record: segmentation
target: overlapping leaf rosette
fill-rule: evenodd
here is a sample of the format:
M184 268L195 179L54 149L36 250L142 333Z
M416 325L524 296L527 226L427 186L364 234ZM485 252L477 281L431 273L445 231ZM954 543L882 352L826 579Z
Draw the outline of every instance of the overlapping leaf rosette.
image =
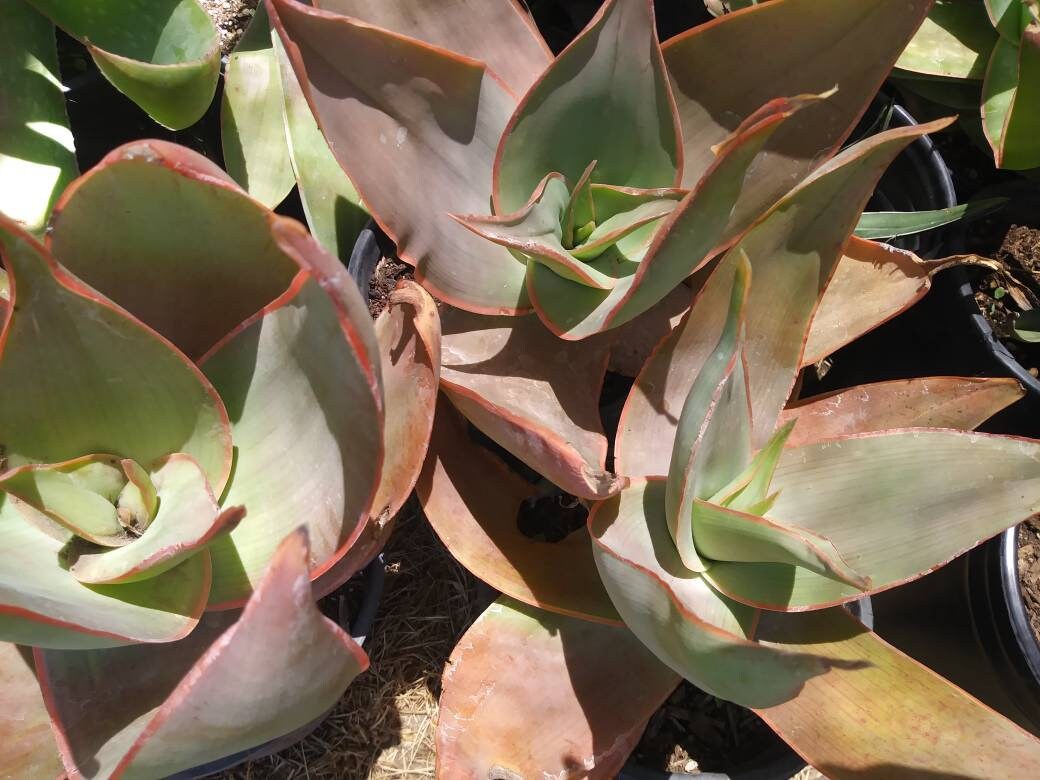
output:
M439 322L433 302L415 283L399 287L375 324L347 271L298 225L252 200L216 166L183 147L143 140L117 149L69 187L58 204L43 245L5 217L0 223L2 333L0 342L0 640L0 696L0 772L6 776L161 777L236 753L298 729L322 715L369 662L360 646L316 608L314 599L335 589L376 554L419 471L432 421L439 362Z
M914 578L1034 512L1040 505L1040 443L966 433L1022 394L1015 382L941 377L859 386L828 397L798 400L799 373L926 295L936 266L906 252L851 236L881 173L908 143L948 122L885 131L837 153L932 2L776 0L724 17L658 45L649 0L609 0L570 46L553 60L526 15L511 2L433 3L268 0L269 14L329 145L418 280L442 302L441 394L429 452L416 489L432 526L460 562L503 594L461 639L445 671L438 724L438 777L613 777L635 745L648 718L683 677L714 694L757 709L784 738L830 777L926 771L984 776L1023 774L1040 756L1040 742L882 641L839 607ZM588 525L551 544L521 533L517 512L556 488L592 507ZM613 437L605 435L599 405L607 368L636 377Z

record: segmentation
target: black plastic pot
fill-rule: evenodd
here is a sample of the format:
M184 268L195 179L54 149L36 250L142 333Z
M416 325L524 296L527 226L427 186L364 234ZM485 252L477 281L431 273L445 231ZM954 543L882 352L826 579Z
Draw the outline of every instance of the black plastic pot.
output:
M360 646L364 646L369 635L382 597L385 575L385 564L381 553L357 576L363 578L364 586L362 601L355 615L351 616L346 613L344 600L340 602L340 624ZM259 759L284 750L308 736L325 720L331 710L302 727L271 741L200 766L171 775L169 780L195 780L221 772L243 763ZM336 597L335 592L326 598Z

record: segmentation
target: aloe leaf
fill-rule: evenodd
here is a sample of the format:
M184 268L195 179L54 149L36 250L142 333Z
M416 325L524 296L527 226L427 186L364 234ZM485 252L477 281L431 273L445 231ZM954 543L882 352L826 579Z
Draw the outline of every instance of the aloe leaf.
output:
M1023 33L1019 45L1000 37L994 49L983 85L982 102L983 128L998 167L1013 170L1026 169L1040 165L1040 118L1034 108L1040 100L1040 23L1034 22Z
M0 636L1 640L43 647L74 649L109 647L136 642L168 642L184 637L196 626L207 599L211 569L208 555L204 552L159 576L142 582L117 585L85 586L58 564L64 555L65 542L40 531L23 518L12 496L0 493L0 527L5 543L0 549Z
M128 542L114 503L125 481L118 458L108 455L89 455L61 463L45 465L26 465L9 470L0 477L0 490L14 496L82 538L104 546L117 547Z
M283 110L284 101L277 57L272 45L271 33L265 4L260 3L248 28L235 49L228 57L221 108L221 141L225 166L229 173L250 195L271 208L281 203L295 185L295 177L290 159Z
M767 500L770 494L769 488L783 448L787 444L795 423L793 419L780 426L762 448L752 458L746 469L708 499L712 502L737 511L751 512L751 508Z
M394 519L411 494L424 463L431 433L437 400L440 364L440 320L435 302L420 286L410 281L404 281L390 294L387 306L374 323L380 353L385 412L383 430L383 461L379 484L364 529L344 555L318 577L313 585L319 599L334 590L367 565L383 547L394 527Z
M161 124L175 130L187 127L202 117L213 98L219 73L220 53L217 32L212 20L196 0L27 0L35 7L68 33L85 44L103 74L122 92L132 99Z
M615 271L619 281L611 290L604 292L580 286L536 266L528 270L528 289L538 315L553 332L565 339L582 339L629 321L659 302L692 273L728 245L745 225L735 225L729 217L739 196L744 176L766 141L783 121L808 101L779 99L770 103L741 125L720 149L716 163L696 190L685 195L660 226L652 242L623 239L618 248L632 253L624 276ZM634 208L648 192L594 187L594 199L600 200L605 219L609 212L618 213L626 204ZM672 189L650 190L666 198L685 191Z
M1023 0L984 0L985 8L993 25L999 33L1013 43L1018 43L1031 18L1028 8L1028 2Z
M416 267L415 278L443 301L485 314L520 313L530 309L524 286L525 268L505 248L497 248L446 217L446 213L488 213L494 150L515 105L515 97L478 62L345 17L317 10L289 0L271 0L272 24L282 39L299 82L333 152L377 220L396 243L399 256ZM402 89L384 90L386 83L402 85Z
M50 719L40 691L31 648L0 642L0 704L3 714L0 718L4 728L5 738L0 745L0 773L10 777L59 777L64 771L50 727Z
M800 567L826 577L837 579L855 588L867 590L871 582L851 568L828 539L801 528L780 524L768 518L702 501L695 501L693 511L693 531L700 553L711 560L724 562L778 563Z
M186 452L198 461L215 491L223 490L231 468L231 440L226 409L214 389L197 368L164 339L58 265L38 243L0 217L0 250L12 284L12 310L0 339L0 422L8 465L60 462L95 452L112 453L148 464L172 452Z
M1023 439L931 429L853 435L786 449L772 482L779 495L768 515L778 522L803 528L829 539L847 563L871 581L871 593L918 578L984 540L1025 519L1040 508L1040 445ZM724 593L747 604L775 610L797 610L835 605L861 596L860 590L801 568L778 564L716 563L705 575Z
M586 498L601 498L619 489L617 477L605 470L607 444L599 414L597 400L609 358L610 340L602 337L579 344L555 338L535 316L489 318L455 309L445 308L442 313L443 328L441 386L457 408L477 427L512 454L569 493Z
M444 777L502 777L504 766L520 777L566 777L579 765L585 777L615 777L639 739L649 717L674 689L679 679L623 627L604 626L540 611L500 596L471 626L450 656L440 699L436 741L439 773Z
M828 673L807 681L797 696L756 713L814 767L834 778L862 776L882 767L885 774L990 777L1028 777L1040 760L1040 746L1035 737L881 639L842 610L837 609L764 619L759 632L763 640L789 651L812 652L827 660Z
M972 430L990 417L1023 397L1025 392L1016 380L1005 378L928 377L866 384L798 401L784 410L780 418L781 423L798 421L786 445L797 446L853 434L912 427L949 428L959 430Z
M370 218L354 184L339 165L317 123L297 80L280 38L272 30L272 40L277 59L284 98L284 120L291 162L295 175L303 208L310 231L326 250L343 260L348 260L358 236Z
M756 611L741 606L714 591L703 576L684 568L669 537L664 510L664 482L637 480L619 495L597 504L589 522L597 565L607 591L629 629L663 662L708 693L747 706L768 706L790 699L808 679L826 671L812 652L792 653L748 640L757 619Z
M961 220L968 221L980 218L998 210L1007 202L1008 198L993 198L981 200L943 209L907 212L867 212L862 215L855 230L855 236L867 239L886 239L910 235L939 227Z
M524 97L501 137L494 169L494 201L496 214L509 213L520 208L545 174L556 170L575 183L591 160L597 160L592 181L643 188L677 186L683 163L678 120L654 25L652 5L644 0L608 0L589 24L551 64Z
M202 368L228 404L237 452L234 477L221 503L248 507L249 520L209 544L215 567L210 608L240 606L257 585L284 536L301 523L311 533L314 577L331 566L345 553L365 527L381 469L383 410L381 393L376 383L378 352L356 350L358 331L371 330L367 309L351 279L341 272L332 278L301 273L286 293L240 326L201 361ZM314 254L322 251L308 235L299 236L297 247ZM293 223L294 233L303 231Z
M902 71L933 77L979 80L983 78L988 60L997 38L986 12L985 6L975 0L937 0L918 30L894 66Z
M132 582L157 576L180 564L184 560L196 554L219 534L227 531L241 520L246 511L241 507L220 509L199 467L190 457L180 454L172 454L160 465L153 475L158 501L158 512L139 538L115 550L79 555L68 570L80 582L91 584L108 584Z
M844 246L812 320L802 358L802 366L813 365L908 308L923 297L931 289L933 272L940 264L922 260L913 253L884 244L851 236Z
M621 624L617 614L604 590L594 562L588 534L583 528L550 545L524 536L517 524L517 515L523 503L537 496L535 487L488 450L471 441L465 420L443 396L438 403L428 456L415 489L431 526L456 559L482 580L513 599L557 613L603 623Z
M369 665L366 654L343 630L322 615L310 597L307 534L297 530L281 544L255 594L241 615L208 616L188 638L176 643L74 653L38 650L41 685L50 707L65 767L69 775L164 777L231 755L294 731L324 714L337 700L350 682ZM263 680L264 685L243 685L242 679ZM126 669L149 669L149 674L127 674Z
M744 11L692 29L667 41L663 49L678 106L686 154L683 186L692 188L714 163L713 146L723 141L741 122L768 101L781 95L830 94L802 111L771 138L765 150L767 154L746 181L734 216L737 223L762 213L810 171L835 152L851 132L894 63L932 5L932 0L850 0L828 5L827 13L821 13L818 0L788 0L762 3ZM856 56L849 56L849 45L838 43L855 41Z
M751 457L751 420L743 353L745 318L744 312L751 282L749 261L745 258L736 266L726 320L717 344L694 381L678 421L666 483L665 508L669 529L683 564L693 571L704 571L706 567L695 544L695 530L691 524L695 514L695 501L715 494L744 469Z
M599 256L608 248L618 243L641 228L654 225L674 210L678 204L675 199L663 198L640 204L628 211L612 215L598 224L592 232L580 245L575 247L572 253L580 259L591 260Z
M553 59L553 55L541 36L532 18L522 5L511 0L442 0L438 2L403 3L380 0L315 0L314 5L322 9L359 19L467 56L486 63L490 71L502 79L516 96L523 95Z
M574 282L598 289L609 289L617 283L616 279L577 259L576 252L566 249L563 243L566 214L571 197L562 174L550 173L542 179L523 208L511 214L499 216L467 215L451 215L455 220L487 240L522 253L533 261L545 265L562 277Z
M4 138L0 158L2 181L0 188L0 211L35 234L42 231L56 199L77 173L74 145L69 125L60 78L53 25L24 0L14 0L5 4L3 24L0 28L0 92L4 97L4 109L0 116L0 137Z
M249 197L218 167L200 155L179 146L155 140L132 142L113 151L85 175L64 195L56 211L48 243L57 260L91 286L126 309L167 338L194 360L241 322L286 290L299 267L271 240L267 209ZM106 230L96 229L103 220Z

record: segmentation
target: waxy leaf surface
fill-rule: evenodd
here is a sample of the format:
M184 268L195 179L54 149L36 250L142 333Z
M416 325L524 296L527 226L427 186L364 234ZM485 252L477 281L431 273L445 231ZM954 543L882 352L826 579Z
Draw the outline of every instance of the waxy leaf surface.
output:
M437 733L437 776L444 779L511 776L532 777L566 777L579 766L583 778L606 780L615 777L642 734L646 721L678 684L678 677L658 660L625 628L600 625L541 611L502 596L481 615L462 638L448 661L440 700Z
M232 614L208 615L193 634L181 642L158 646L139 646L92 652L36 651L41 683L66 769L71 776L164 777L232 754L286 734L326 713L353 678L369 665L366 655L343 630L322 615L311 599L307 534L296 530L279 547L263 580L235 624Z
M50 726L50 722L37 681L31 648L0 642L0 731L5 735L0 745L0 776L7 778L30 777L58 777L63 771Z

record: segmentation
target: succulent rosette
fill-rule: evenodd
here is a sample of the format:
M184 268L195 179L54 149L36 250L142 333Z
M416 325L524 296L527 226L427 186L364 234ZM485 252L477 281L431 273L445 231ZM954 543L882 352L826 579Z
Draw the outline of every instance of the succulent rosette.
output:
M375 324L347 271L298 225L251 199L216 166L182 146L142 140L119 148L68 187L55 209L43 245L7 218L1 218L0 373L0 640L0 694L4 706L0 769L9 776L48 776L64 769L71 777L161 777L241 751L293 731L325 713L369 660L342 628L322 616L313 600L337 587L375 556L418 473L432 421L439 362L439 321L431 298L414 283L400 286Z
M798 400L799 373L925 296L937 264L852 234L879 177L903 148L949 121L884 131L839 151L932 2L772 0L697 27L659 45L650 0L608 0L574 41L553 59L526 13L513 2L267 1L271 20L330 148L423 286L444 302L440 401L429 454L416 488L432 526L460 562L503 594L461 639L445 671L438 726L438 777L613 777L637 742L647 719L684 677L712 693L756 709L785 740L830 777L942 774L1021 776L1040 758L1040 742L886 643L839 606L917 577L1038 510L1040 444L966 432L1022 395L1014 381L943 377L863 385L828 397ZM591 506L588 525L551 544L522 534L517 512L556 487ZM598 406L607 366L635 378L610 449ZM511 466L502 449L538 475Z

